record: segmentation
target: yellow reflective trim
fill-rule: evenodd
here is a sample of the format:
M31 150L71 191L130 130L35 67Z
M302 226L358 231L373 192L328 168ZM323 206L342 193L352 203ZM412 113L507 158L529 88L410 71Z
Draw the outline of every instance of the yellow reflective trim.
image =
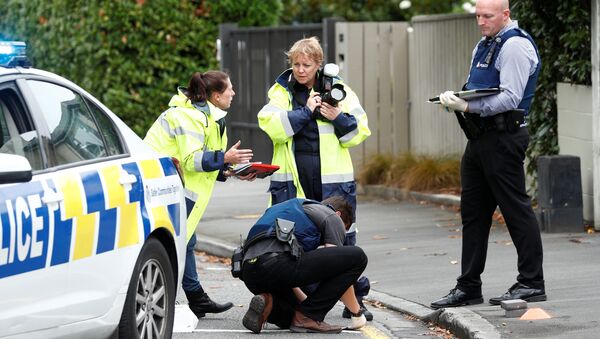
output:
M117 247L120 248L139 243L139 230L140 228L138 216L139 208L139 202L134 202L136 203L126 204L120 207L119 230Z
M88 257L92 255L94 241L95 237L96 227L96 220L98 213L91 213L93 214L82 215L78 217L74 218L75 228L75 242L73 256L73 260L81 259Z
M83 215L83 200L81 194L82 190L83 190L79 175L64 175L57 178L57 184L63 195L64 199L64 215L65 219L69 219Z
M126 193L123 185L119 184L119 179L121 175L121 170L120 166L107 166L109 167L102 168L99 172L105 187L105 198L108 204L107 209L115 208L125 204L126 202Z
M174 228L165 206L160 206L152 208L152 213L154 221L153 226L153 230L160 227L164 227L168 229L171 234L175 234Z
M159 178L163 176L162 169L158 161L159 160L152 159L148 160L144 160L139 162L142 171L142 175L144 179L150 179Z

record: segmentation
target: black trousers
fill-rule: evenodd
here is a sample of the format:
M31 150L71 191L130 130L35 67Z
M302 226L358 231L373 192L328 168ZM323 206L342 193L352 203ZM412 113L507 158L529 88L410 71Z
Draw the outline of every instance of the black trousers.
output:
M525 188L525 176L523 165L525 154L529 141L529 135L527 129L523 127L513 133L489 131L477 139L468 141L461 165L462 192L461 197L461 214L463 226L462 273L457 280L457 287L466 292L481 293L481 274L484 270L488 244L488 239L494 211L498 205L505 219L509 233L516 248L518 257L518 281L531 287L544 288L544 282L542 266L543 252L540 231Z
M359 247L351 246L320 248L303 254L299 261L288 253L282 253L276 256L263 255L255 262L247 261L243 264L242 277L248 289L254 294L271 293L273 297L273 309L267 321L283 328L289 328L296 309L313 320L322 321L347 289L358 279L366 267L368 261L365 252ZM319 287L301 303L298 302L291 288L308 285L319 281Z

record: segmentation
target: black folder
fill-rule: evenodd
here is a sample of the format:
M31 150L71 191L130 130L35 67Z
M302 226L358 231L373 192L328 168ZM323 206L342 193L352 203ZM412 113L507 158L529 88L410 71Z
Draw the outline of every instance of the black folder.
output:
M477 89L461 91L453 93L458 97L467 100L467 101L471 99L486 96L492 95L500 93L503 90L499 88L484 88L482 89ZM440 104L439 96L438 96L428 99L428 103L433 103Z

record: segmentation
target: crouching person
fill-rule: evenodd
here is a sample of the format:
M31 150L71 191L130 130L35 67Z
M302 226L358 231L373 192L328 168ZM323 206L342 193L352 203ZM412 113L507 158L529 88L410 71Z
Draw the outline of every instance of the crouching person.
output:
M245 242L240 277L254 296L243 319L243 326L256 333L261 331L265 322L273 323L281 328L288 328L293 332L338 333L342 331L342 327L323 322L326 315L333 307L340 298L352 314L350 328L355 329L364 326L366 320L355 297L352 286L361 275L367 264L367 257L361 248L354 246L343 246L346 225L352 223L350 206L342 197L331 197L319 203L311 200L293 199L271 206L251 229ZM299 287L317 283L318 287L306 296Z

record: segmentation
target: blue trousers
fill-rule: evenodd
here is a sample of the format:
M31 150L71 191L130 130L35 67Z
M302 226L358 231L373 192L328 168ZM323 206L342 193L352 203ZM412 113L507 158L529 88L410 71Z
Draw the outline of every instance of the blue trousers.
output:
M195 233L194 233L187 244L184 271L182 282L182 287L184 291L192 292L195 291L203 290L198 278L198 273L197 273L194 249L197 239ZM186 205L187 215L189 215L195 203L191 200L186 198Z

